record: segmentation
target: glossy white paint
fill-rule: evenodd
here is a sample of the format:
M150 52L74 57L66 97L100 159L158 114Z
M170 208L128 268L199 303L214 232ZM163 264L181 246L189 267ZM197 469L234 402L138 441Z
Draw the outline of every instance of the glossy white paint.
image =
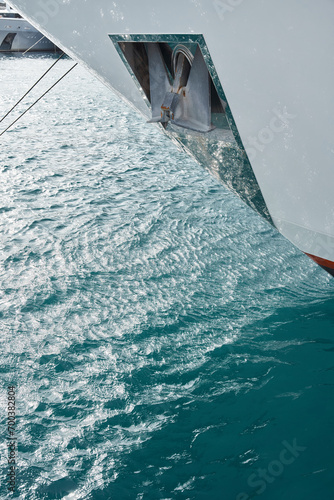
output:
M334 43L334 0L259 0L245 1L170 0L166 2L154 0L113 0L11 0L12 4L36 26L75 59L81 62L148 117L148 109L110 40L107 34L170 34L198 33L204 36L242 139L269 210L279 230L303 251L334 261L334 246L322 244L323 235L334 240L334 121L332 108L334 81L333 47Z

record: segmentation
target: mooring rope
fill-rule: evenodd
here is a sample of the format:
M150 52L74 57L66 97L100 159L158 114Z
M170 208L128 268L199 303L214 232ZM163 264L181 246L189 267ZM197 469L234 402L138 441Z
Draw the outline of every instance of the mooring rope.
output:
M21 98L3 117L0 121L1 124L9 114L19 105L22 101L36 86L59 61L65 54L63 52L61 55L51 66L35 83Z
M23 53L22 55L25 55L27 53L41 41L46 37L44 36L42 36L39 40L30 47L24 52Z
M76 63L61 77L45 92L30 106L14 121L3 131L0 133L0 137L6 132L15 124L31 109L49 92L66 76L77 66L77 63Z

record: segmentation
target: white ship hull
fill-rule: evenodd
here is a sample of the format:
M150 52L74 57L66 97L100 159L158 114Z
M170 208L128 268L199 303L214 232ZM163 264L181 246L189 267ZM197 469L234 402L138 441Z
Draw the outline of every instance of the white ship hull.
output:
M187 128L168 126L166 132L181 142L191 153L243 199L277 227L283 235L334 275L334 121L332 109L332 96L334 85L334 69L330 50L334 41L334 2L330 0L280 0L227 1L173 0L166 2L147 0L141 2L98 0L91 2L72 0L65 2L58 0L12 0L11 4L44 34L76 60L82 63L147 117L151 118L153 105L143 98L143 92L120 49L123 43L148 43L167 43L171 46L182 41L189 46L196 44L200 47L213 82L221 99L226 103L226 113L229 129L235 141L233 146L227 133L226 144L223 135L217 138L217 132L192 132ZM227 158L228 148L240 158L232 163ZM242 154L245 159L245 169L239 168Z
M2 18L0 15L0 52L22 52L26 51L32 47L31 51L48 52L56 50L55 46L51 41L46 38L27 21L23 19L11 18Z

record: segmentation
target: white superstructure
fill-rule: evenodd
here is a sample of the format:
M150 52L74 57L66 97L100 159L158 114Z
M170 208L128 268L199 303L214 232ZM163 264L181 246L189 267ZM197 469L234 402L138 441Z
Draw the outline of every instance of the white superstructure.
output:
M31 48L31 51L52 51L56 50L55 45L45 37L27 21L20 16L17 12L8 6L4 2L0 2L0 52L24 52Z
M333 0L264 0L240 1L172 0L165 2L154 0L135 1L131 0L96 0L89 2L82 0L12 0L11 4L44 34L76 60L82 63L150 119L157 122L161 108L161 128L180 142L231 189L278 228L281 233L334 275L334 121L332 109L334 81L334 66L332 62L334 7ZM194 59L197 67L191 70ZM211 113L212 123L207 122ZM206 79L205 66L210 83Z

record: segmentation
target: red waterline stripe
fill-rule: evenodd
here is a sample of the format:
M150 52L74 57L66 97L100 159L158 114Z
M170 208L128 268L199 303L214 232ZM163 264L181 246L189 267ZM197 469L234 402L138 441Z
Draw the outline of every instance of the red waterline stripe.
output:
M321 266L328 267L326 268L334 269L334 262L318 257L307 253L305 254L308 256L318 264Z

